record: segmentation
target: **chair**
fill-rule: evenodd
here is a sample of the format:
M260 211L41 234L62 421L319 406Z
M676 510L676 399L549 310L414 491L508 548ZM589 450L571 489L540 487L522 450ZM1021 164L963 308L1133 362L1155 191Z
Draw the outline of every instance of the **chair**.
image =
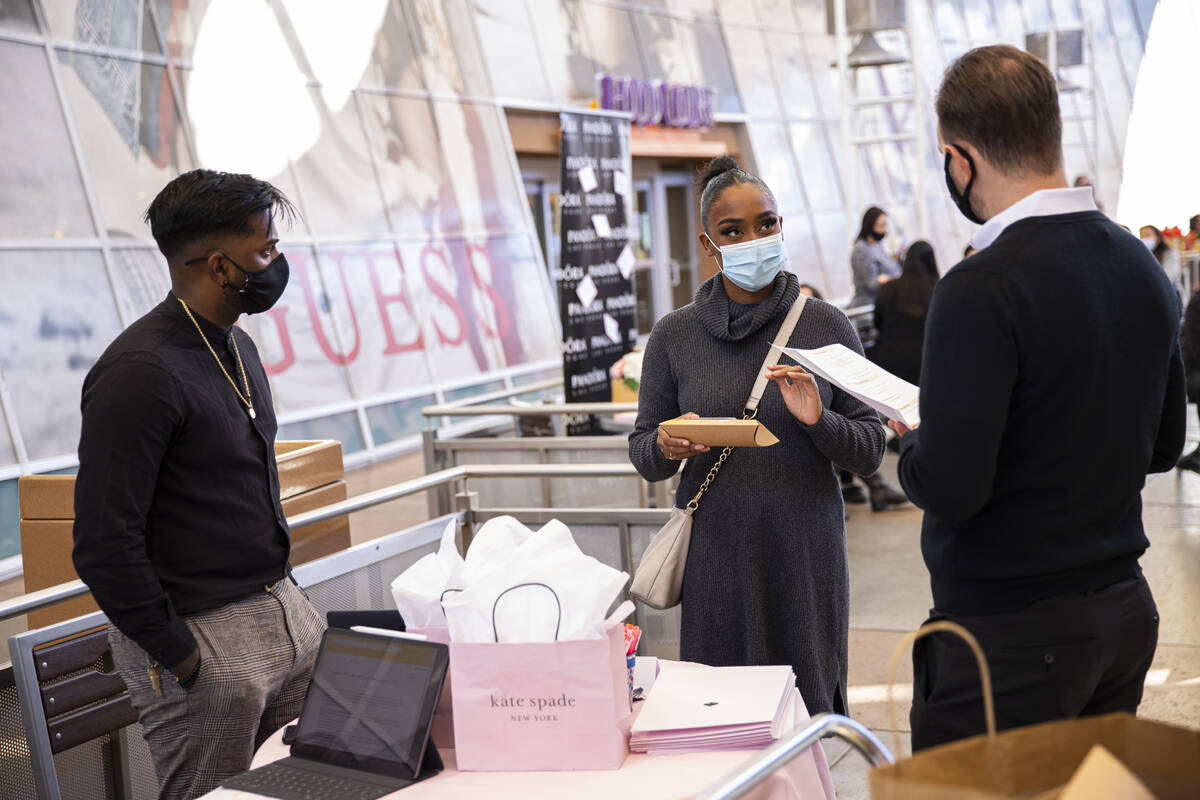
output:
M102 785L95 788L97 796L130 797L129 779L126 773L127 756L121 730L138 719L123 681L113 668L107 635L109 624L104 614L99 612L14 636L9 639L14 678L29 746L31 763L39 800L62 800L54 755L111 734L103 746L109 749L110 774L105 776L105 782L111 781L111 796Z

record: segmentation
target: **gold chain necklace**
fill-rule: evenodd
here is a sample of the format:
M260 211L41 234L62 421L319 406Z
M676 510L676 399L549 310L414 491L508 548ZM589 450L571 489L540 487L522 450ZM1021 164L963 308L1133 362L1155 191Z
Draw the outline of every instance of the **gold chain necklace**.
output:
M209 351L241 401L247 406L249 417L256 420L256 413L252 403L251 392L244 367L236 341L236 336L231 333L231 339L233 347L245 390L245 396L241 391L222 363L204 334L185 301L181 298L177 298L185 311L188 317L193 323Z

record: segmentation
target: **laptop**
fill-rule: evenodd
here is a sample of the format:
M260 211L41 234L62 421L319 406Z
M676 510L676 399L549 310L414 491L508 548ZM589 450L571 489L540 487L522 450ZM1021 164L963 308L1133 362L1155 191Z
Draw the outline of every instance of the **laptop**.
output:
M289 757L225 780L221 787L284 800L373 800L436 774L444 766L430 738L430 728L449 663L447 645L332 628L325 631Z

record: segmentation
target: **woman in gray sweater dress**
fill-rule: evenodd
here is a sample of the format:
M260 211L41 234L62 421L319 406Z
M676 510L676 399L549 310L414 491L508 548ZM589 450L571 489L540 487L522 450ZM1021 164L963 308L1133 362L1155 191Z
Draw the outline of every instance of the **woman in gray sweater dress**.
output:
M809 713L847 710L848 573L842 498L834 465L862 474L874 473L882 458L885 436L878 415L863 403L792 365L770 370L778 390L768 385L756 417L781 440L770 448L736 448L698 505L683 583L681 658L717 666L791 664ZM665 481L684 466L676 501L681 507L695 494L719 454L703 446L664 436L657 427L664 421L690 412L707 417L740 417L763 360L789 308L799 295L799 279L780 268L787 260L776 245L782 222L772 193L759 179L738 169L733 159L721 158L710 164L701 180L702 247L724 270L700 286L693 303L665 316L654 327L645 350L637 422L628 442L631 461L648 481ZM853 327L837 308L809 298L788 345L809 349L837 342L862 353ZM762 238L752 265L722 249Z

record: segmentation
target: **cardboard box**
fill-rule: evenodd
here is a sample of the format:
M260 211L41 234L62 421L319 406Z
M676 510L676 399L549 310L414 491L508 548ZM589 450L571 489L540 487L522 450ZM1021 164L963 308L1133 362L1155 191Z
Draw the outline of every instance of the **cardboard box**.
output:
M42 476L22 476L18 481L19 508L22 519L54 520L74 520L74 489L75 477L71 475L44 475Z
M342 516L292 532L291 564L297 566L347 548L351 546L350 522L348 516ZM329 485L294 496L281 502L286 518L345 500L349 494L345 480L339 480Z
M71 559L75 476L27 476L19 479L18 486L21 519L20 528L25 592L33 592L78 579ZM276 442L282 508L287 517L347 499L341 444L335 440ZM349 517L340 517L296 532L293 537L291 563L298 565L349 547L351 543ZM31 630L99 610L90 594L30 613L28 617Z
M78 579L71 560L73 520L30 520L24 519L19 523L23 561L25 592L32 592ZM31 611L28 615L29 628L34 629L97 611L98 607L90 594L59 603L47 608Z
M714 447L734 446L757 447L771 446L780 441L766 427L756 420L743 420L728 418L706 418L694 419L679 418L662 422L659 426L668 436L688 440L693 443Z
M340 480L344 477L344 468L341 443L335 440L320 440L316 441L290 441L276 442L275 448L280 486L281 500L286 499Z
M611 381L612 402L638 402L638 391L630 388L623 378L618 378Z

